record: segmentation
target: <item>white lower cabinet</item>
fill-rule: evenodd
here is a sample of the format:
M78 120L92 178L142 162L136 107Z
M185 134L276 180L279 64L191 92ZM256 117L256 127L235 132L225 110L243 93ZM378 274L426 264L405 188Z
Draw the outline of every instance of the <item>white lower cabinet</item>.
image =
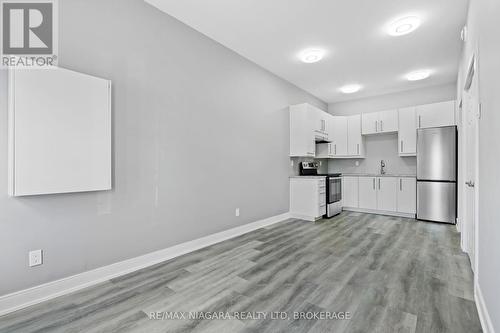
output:
M388 176L380 177L358 176L343 176L343 208L349 210L349 208L360 210L379 211L387 214L402 215L415 214L416 210L416 177L397 177Z
M398 179L394 177L377 177L377 210L393 212L397 211L397 183Z
M358 188L359 184L359 177L350 177L346 176L342 178L342 203L343 207L347 207L358 208L359 206L358 199L359 201L359 192Z
M410 177L402 177L398 179L397 198L397 211L401 213L416 214L416 178Z
M323 177L297 177L293 178L290 178L290 212L293 217L299 218L311 221L321 218L326 212L326 179Z
M366 209L373 209L373 210L377 209L377 194L376 185L377 177L359 177L359 208Z

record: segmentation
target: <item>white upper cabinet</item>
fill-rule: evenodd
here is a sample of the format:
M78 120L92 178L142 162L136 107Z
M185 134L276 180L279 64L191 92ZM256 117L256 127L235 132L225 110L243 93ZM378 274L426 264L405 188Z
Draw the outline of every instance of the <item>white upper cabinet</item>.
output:
M456 124L455 117L455 101L448 101L444 102L422 105L416 107L417 123L417 128L428 128L433 127L452 126Z
M374 113L363 113L362 116L362 133L363 135L374 134L378 132L378 124L379 116L377 112L372 112Z
M330 125L332 129L331 133L331 137L328 138L332 141L333 149L333 156L343 156L347 155L348 147L348 133L347 135L348 130L347 117L341 116L331 116L330 121Z
M409 107L405 108L399 109L399 121L398 144L398 148L399 156L416 156L416 133L417 129L416 114L415 107Z
M364 157L364 140L362 136L361 125L361 115L347 116L347 131L348 137L347 141L348 145L347 154L350 156L355 156Z
M313 120L313 128L315 135L315 139L322 141L327 141L329 134L328 128L331 116L331 115L323 111L312 106L308 105L308 109L310 109L310 113Z
M397 110L389 110L385 111L376 112L368 113L362 113L362 134L365 135L383 133L389 133L398 131L398 114Z
M316 115L314 111L308 110L307 104L296 105L290 106L290 156L303 157L314 157L316 152L315 137L314 126L317 124L316 119Z

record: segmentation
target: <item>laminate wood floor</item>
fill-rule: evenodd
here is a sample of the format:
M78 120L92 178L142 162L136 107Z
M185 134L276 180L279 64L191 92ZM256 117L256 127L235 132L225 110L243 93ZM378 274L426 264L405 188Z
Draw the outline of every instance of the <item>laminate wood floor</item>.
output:
M298 220L290 220L237 237L197 251L71 294L67 295L0 317L0 332L251 332L482 332L473 296L473 278L468 258L459 248L459 236L454 226L424 222L408 219L350 212L344 212L335 218L314 223ZM328 315L327 319L294 318L294 314L313 315ZM212 319L200 318L202 314L223 317L230 314L231 319ZM331 318L347 312L351 319ZM270 318L274 311L274 316L287 314L287 319ZM189 312L197 318L180 319ZM153 312L158 319L150 319Z

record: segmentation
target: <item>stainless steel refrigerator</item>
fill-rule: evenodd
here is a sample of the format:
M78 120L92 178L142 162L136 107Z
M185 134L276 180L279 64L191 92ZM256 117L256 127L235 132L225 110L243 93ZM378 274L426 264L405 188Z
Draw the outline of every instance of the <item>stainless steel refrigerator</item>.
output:
M456 126L447 126L449 127L430 128L417 130L417 219L431 221L449 223L455 223L456 219L457 203L456 187L457 175L457 130Z

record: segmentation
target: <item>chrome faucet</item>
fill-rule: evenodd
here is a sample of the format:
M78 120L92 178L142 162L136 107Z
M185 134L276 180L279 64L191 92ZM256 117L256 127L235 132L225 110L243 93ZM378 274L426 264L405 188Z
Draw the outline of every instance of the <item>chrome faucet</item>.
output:
M385 164L384 160L381 160L380 169L380 174L382 174L382 175L386 173L385 168L386 164Z

